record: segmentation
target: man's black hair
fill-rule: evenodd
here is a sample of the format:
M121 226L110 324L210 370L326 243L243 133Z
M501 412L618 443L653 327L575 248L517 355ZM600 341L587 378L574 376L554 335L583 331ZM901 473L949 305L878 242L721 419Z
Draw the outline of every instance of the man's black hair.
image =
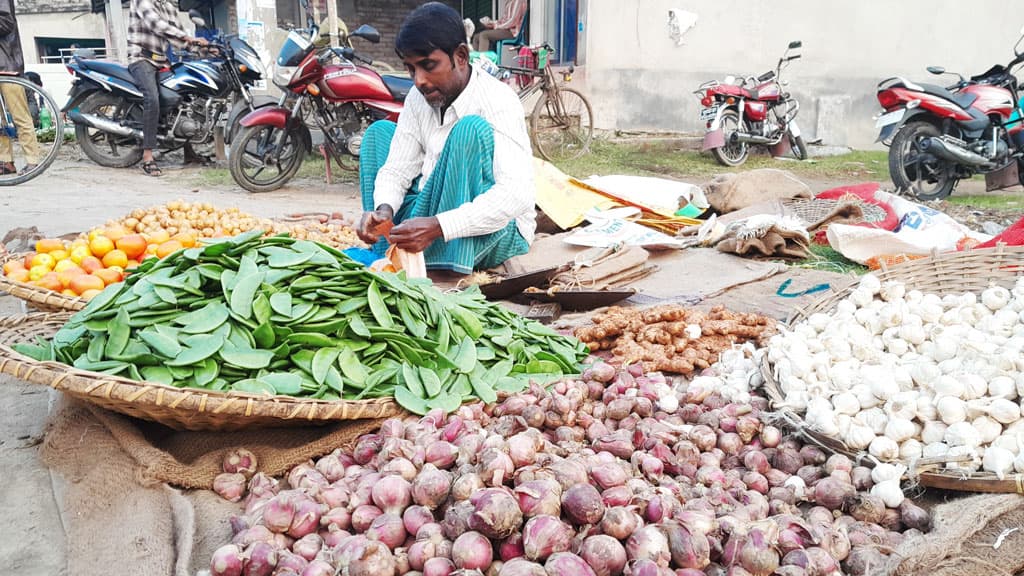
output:
M452 59L457 46L465 43L466 34L463 22L458 12L452 8L439 2L429 2L417 8L406 17L396 37L395 44L396 52L401 59L410 56L427 56L435 50L442 50Z

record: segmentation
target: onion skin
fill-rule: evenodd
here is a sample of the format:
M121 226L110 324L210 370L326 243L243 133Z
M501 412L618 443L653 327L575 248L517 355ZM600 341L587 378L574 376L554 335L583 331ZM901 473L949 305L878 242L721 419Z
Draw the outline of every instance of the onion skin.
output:
M478 532L470 531L459 536L452 545L452 560L456 568L468 570L484 570L490 565L493 559L492 543L484 535Z
M640 518L632 509L621 506L614 506L616 507L607 508L600 524L602 532L619 540L626 540L639 528L642 522Z
M255 542L246 548L243 554L246 559L242 573L245 576L270 576L277 564L278 555L276 549L270 544L263 542Z
M625 566L627 559L625 549L619 541L609 535L594 535L586 538L580 547L579 555L593 570L596 576L616 576L621 573Z
M210 570L212 576L241 576L243 566L242 553L238 546L231 544L227 544L217 549L212 556Z
M562 496L562 510L571 521L578 525L590 525L599 523L604 515L605 507L600 493L591 484L578 484L565 491Z
M668 539L662 531L655 526L647 525L636 531L627 542L626 549L629 560L652 560L660 566L667 567L671 559Z
M673 564L679 568L688 568L703 570L710 562L711 547L704 532L693 532L684 524L677 522L666 522L659 527L665 533L668 539L670 553Z
M523 559L515 559L505 562L500 571L498 576L547 576L547 573L542 565Z
M565 576L569 575L578 576L597 576L592 568L580 557L569 552L558 552L549 557L544 566L548 576Z
M475 505L475 511L470 517L468 523L469 527L489 538L496 539L502 539L512 535L522 524L523 516L516 498L503 491L494 490L485 492ZM598 501L601 496L597 495Z
M230 502L239 502L242 498L245 492L246 484L246 477L240 473L234 473L224 472L216 476L213 483L213 490L224 499Z
M227 473L240 473L247 479L253 476L257 468L257 457L250 451L243 448L236 448L226 453L223 460L222 465L223 471Z
M541 515L528 520L523 529L523 547L526 558L536 561L543 561L554 553L568 551L572 543L574 533L571 527L554 516Z

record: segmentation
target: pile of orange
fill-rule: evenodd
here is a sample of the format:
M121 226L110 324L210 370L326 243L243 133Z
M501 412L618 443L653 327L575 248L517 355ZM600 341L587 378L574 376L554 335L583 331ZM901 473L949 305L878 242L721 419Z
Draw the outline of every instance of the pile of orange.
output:
M4 264L3 273L9 279L30 284L72 296L80 296L89 300L109 285L123 280L125 273L145 259L151 257L162 258L178 250L195 246L196 238L191 233L185 232L171 236L165 232L159 231L152 235L127 232L123 227L115 225L92 230L85 236L70 242L57 239L40 239L35 246L35 251L28 253L23 259L11 260Z

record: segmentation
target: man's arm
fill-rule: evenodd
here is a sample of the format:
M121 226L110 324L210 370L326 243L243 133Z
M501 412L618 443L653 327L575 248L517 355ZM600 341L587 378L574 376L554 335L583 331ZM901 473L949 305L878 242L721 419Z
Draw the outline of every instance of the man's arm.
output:
M528 4L528 0L511 0L514 2L513 9L508 18L505 19L496 23L495 28L500 29L507 29L518 26L522 21Z
M518 99L510 93L507 102L497 103L504 108L488 120L494 129L494 159L493 166L495 185L472 201L457 208L437 215L445 240L484 235L500 230L517 217L533 209L535 204L532 152Z
M177 21L172 21L167 19L156 10L152 0L139 0L137 4L137 10L140 17L143 21L146 28L161 37L178 47L184 46L190 38L187 32L180 27Z
M14 13L13 0L0 0L0 35L6 35L16 31L16 23Z

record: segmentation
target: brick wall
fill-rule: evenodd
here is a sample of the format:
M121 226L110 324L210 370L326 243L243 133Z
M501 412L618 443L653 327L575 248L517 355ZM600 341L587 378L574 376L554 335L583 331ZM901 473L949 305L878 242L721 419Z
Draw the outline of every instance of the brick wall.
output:
M414 9L425 2L421 0L340 0L339 5L339 15L346 23L350 31L362 24L371 24L381 33L381 42L375 45L360 39L354 39L353 44L356 50L376 60L382 60L401 69L401 63L395 54L394 47L395 37L404 18ZM445 3L459 10L460 6L459 0L445 0Z
M91 4L89 0L15 0L15 5L16 13L20 14L66 12L91 12Z

